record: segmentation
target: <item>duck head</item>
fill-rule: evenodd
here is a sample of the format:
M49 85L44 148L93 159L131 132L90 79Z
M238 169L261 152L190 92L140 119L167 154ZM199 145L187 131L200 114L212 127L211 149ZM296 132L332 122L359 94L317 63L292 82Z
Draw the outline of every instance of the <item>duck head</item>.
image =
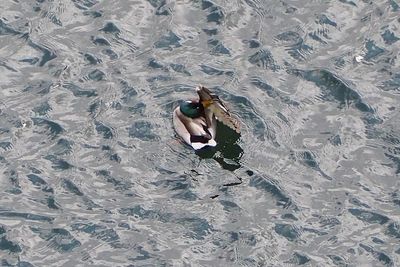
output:
M204 113L204 109L202 104L196 101L185 101L180 104L180 110L182 114L188 117L192 118L196 118L200 117Z

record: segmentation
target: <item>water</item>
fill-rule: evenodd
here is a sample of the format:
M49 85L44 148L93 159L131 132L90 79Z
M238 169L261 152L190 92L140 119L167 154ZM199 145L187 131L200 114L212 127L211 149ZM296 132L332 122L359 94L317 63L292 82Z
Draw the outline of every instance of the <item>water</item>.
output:
M0 220L0 250L2 266L391 266L400 266L400 130L399 0L264 1L252 0L236 1L218 0L156 1L45 0L29 1L3 0L0 12L0 173L1 181ZM241 137L220 124L217 150L195 153L175 136L172 126L172 111L179 101L195 97L194 87L199 84L209 87L228 103L244 125Z

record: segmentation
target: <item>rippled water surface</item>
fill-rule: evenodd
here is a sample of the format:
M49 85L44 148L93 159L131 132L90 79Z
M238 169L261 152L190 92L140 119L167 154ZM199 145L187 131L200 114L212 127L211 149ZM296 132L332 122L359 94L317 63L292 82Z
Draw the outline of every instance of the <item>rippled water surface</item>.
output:
M135 1L67 0L2 0L0 10L0 242L1 266L394 266L400 266L400 62L400 2L396 0L328 0L324 1L266 0L143 0ZM199 84L206 85L228 103L243 125L240 137L221 124L218 130L218 147L214 150L195 153L176 136L172 127L172 112L181 100L196 97L194 87Z

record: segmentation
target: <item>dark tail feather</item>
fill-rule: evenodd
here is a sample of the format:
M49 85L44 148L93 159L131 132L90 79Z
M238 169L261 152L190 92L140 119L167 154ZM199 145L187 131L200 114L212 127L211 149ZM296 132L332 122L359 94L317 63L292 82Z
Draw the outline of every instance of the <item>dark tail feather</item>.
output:
M211 139L205 136L199 135L191 135L190 138L191 143L209 143L207 142Z

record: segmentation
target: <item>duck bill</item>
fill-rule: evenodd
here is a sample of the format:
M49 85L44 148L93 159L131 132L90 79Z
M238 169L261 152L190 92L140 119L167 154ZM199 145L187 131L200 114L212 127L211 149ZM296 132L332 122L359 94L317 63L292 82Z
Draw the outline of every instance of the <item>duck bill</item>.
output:
M198 94L201 102L206 101L212 101L213 97L212 98L212 94L210 90L203 86L198 86L197 88L196 86L196 91Z

